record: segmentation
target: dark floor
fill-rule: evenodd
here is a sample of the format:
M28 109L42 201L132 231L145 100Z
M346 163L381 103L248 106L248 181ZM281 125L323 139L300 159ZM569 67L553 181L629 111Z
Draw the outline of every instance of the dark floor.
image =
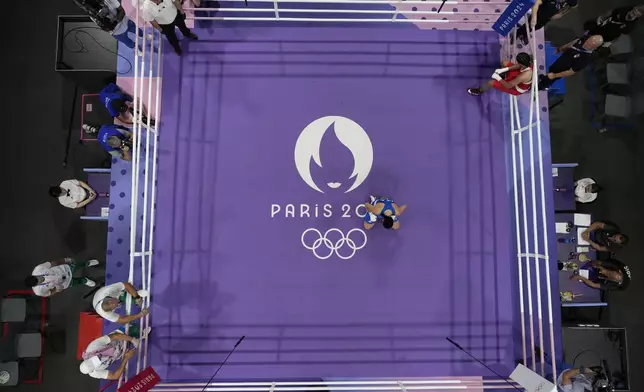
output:
M0 228L3 241L2 252L3 273L0 277L0 292L21 287L23 279L39 261L67 255L104 259L106 224L80 221L74 211L62 208L47 193L48 186L69 178L82 176L82 168L101 165L106 156L93 145L81 146L72 138L68 167L62 165L75 85L53 72L57 15L78 14L72 0L31 3L9 1L3 6L10 22L2 23L2 70L5 77L2 90L10 105L3 111L5 146L9 149L2 156L6 170L4 200ZM641 204L637 202L641 194L644 163L643 147L638 132L643 127L642 120L635 128L598 134L588 120L586 78L580 74L567 81L568 95L565 101L551 112L553 162L579 162L577 177L592 176L606 189L596 202L583 208L597 217L610 219L618 223L633 241L618 257L630 265L634 278L628 292L611 294L606 318L614 325L627 327L629 333L632 391L644 391L644 374L635 370L644 368L644 362L636 350L644 347L642 330L644 326L644 289L637 279L644 274L642 262L637 256L642 254L644 230ZM79 374L75 357L77 318L78 312L86 308L89 302L78 300L87 290L80 288L64 292L51 301L51 326L66 331L65 353L59 348L50 348L45 360L43 386L19 386L22 391L42 390L97 391L98 383ZM584 0L578 10L548 27L546 36L554 42L564 43L581 30L582 21L622 4L635 4L637 0L620 0L609 2L598 0ZM643 45L644 25L635 34ZM79 121L77 112L73 122L76 128Z

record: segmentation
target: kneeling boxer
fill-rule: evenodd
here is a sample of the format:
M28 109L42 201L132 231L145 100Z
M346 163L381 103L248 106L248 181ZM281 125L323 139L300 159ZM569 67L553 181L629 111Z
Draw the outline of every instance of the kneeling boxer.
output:
M490 88L494 88L505 93L513 95L520 95L528 91L531 87L533 72L532 56L524 52L516 54L516 64L506 60L503 63L504 68L496 69L490 81L478 88L470 88L466 90L470 95L478 96L482 94Z
M364 205L368 211L364 218L364 228L368 230L372 228L378 220L382 220L383 226L387 229L391 229L398 230L400 227L399 216L406 210L407 206L405 205L399 207L392 199L381 197L370 196L370 202L366 202Z

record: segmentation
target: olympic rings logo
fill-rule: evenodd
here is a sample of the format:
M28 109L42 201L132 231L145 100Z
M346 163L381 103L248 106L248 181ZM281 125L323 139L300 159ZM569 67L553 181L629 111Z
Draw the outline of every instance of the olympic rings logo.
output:
M340 229L334 228L329 229L323 234L318 230L314 228L309 228L302 233L301 240L302 244L306 249L311 250L318 259L324 260L329 258L335 253L336 256L344 260L347 260L353 257L357 251L365 247L367 243L367 235L362 229L356 228L352 229L345 235ZM362 244L358 247L355 241L350 238L353 231L361 234L363 238ZM304 237L310 232L314 232L317 233L318 238L314 240L312 244L308 244ZM333 232L339 233L340 237L334 244L327 236ZM344 255L340 253L340 249L344 248L346 244L351 251L350 255ZM323 246L328 250L328 254L319 255L317 249Z

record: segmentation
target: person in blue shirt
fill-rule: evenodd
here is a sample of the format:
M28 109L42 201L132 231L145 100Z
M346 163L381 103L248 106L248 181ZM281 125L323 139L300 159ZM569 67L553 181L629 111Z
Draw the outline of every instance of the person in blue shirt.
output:
M100 91L99 96L100 100L104 104L111 116L126 124L132 124L133 122L134 111L133 106L133 97L124 91L114 83L110 83ZM147 125L148 119L144 110L143 109L142 119L143 125ZM150 125L155 126L154 119L150 119Z
M378 197L370 196L370 201L365 203L364 204L367 210L367 214L365 215L363 224L364 228L368 230L372 228L378 220L382 220L383 226L387 229L391 229L398 230L400 227L399 217L406 209L407 205L399 206L391 199L383 197Z
M119 157L126 161L131 161L132 139L132 133L129 129L119 125L113 124L105 125L100 128L98 135L98 140L105 150L115 157Z

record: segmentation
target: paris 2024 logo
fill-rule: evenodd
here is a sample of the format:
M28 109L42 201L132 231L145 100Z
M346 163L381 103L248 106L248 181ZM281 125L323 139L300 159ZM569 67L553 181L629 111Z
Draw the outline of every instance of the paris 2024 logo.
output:
M303 129L295 143L294 160L297 171L304 183L317 192L324 193L342 190L338 188L346 188L345 193L350 193L360 186L367 178L373 165L373 147L367 132L356 122L348 118L340 116L325 116L312 122ZM301 244L319 259L328 259L334 255L342 259L351 259L359 249L366 247L367 235L359 226L346 232L338 228L330 228L323 232L312 227L305 230L301 236ZM353 159L353 169L349 178L339 178L324 184L317 183L311 172L311 160L321 169L325 163L321 160L320 150L324 136L332 130L339 142L350 151ZM334 213L334 206L330 204L317 205L301 204L271 204L271 218L331 218ZM339 207L342 218L362 218L366 213L366 209L362 203L355 205L343 204Z

